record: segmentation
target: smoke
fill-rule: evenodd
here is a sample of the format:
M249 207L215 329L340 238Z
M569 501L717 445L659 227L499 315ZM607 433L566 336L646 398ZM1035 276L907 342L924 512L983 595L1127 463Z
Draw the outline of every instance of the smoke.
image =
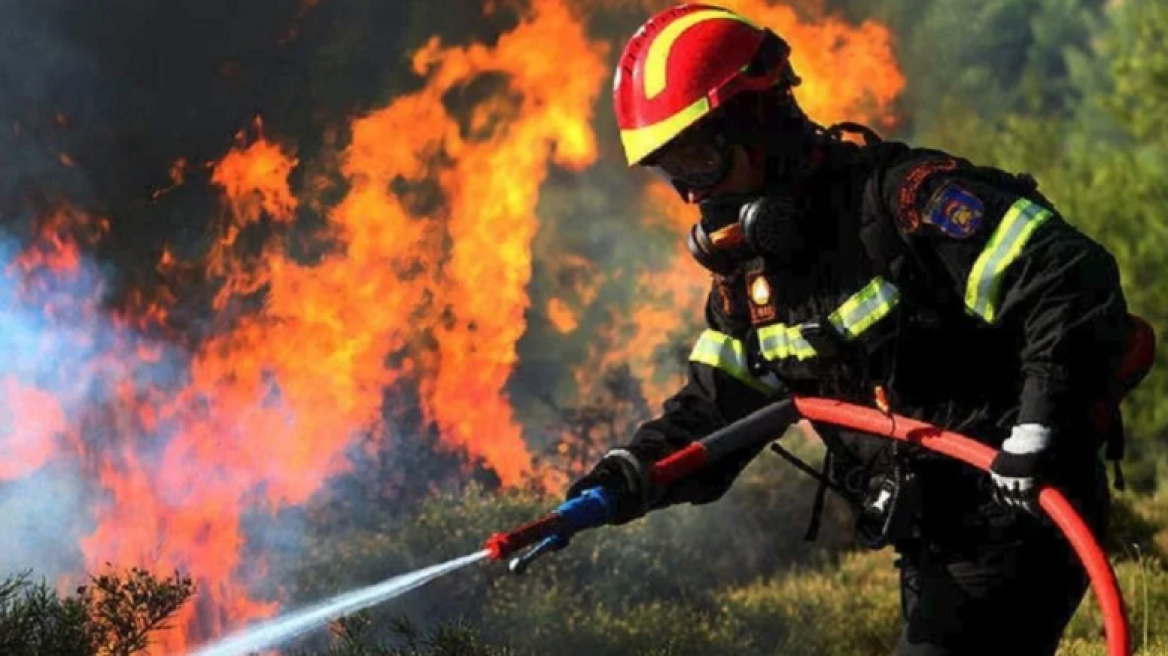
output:
M0 104L0 222L9 232L9 239L21 240L29 236L34 214L44 209L50 189L46 185L51 182L52 192L84 201L93 191L87 177L77 166L70 151L73 145L65 133L69 127L65 110L81 111L83 98L97 99L99 92L99 76L91 59L59 38L52 17L61 3L21 3L16 0L4 0L0 5Z
M103 447L93 421L114 426L127 418L116 416L119 394L136 394L139 388L157 383L173 365L173 355L163 344L152 344L153 366L127 369L127 352L148 344L125 325L119 326L99 309L107 283L98 266L79 252L66 231L80 217L64 209L41 226L46 231L35 244L20 245L9 235L0 236L0 446L0 520L7 528L0 552L0 574L32 569L38 574L52 578L77 571L81 563L80 538L92 531L91 496L96 492L86 471L95 452Z
M63 576L74 574L85 566L77 544L92 528L93 523L88 514L88 494L91 489L77 464L57 461L24 478L0 486L0 521L6 529L0 536L0 577L25 572L53 581Z

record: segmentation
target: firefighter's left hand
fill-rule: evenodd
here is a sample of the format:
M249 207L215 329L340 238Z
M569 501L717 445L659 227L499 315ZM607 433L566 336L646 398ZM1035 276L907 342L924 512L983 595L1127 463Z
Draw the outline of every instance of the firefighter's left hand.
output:
M611 524L620 525L641 517L648 511L648 501L654 492L647 475L647 468L640 458L627 449L619 448L608 451L588 473L571 484L566 495L566 500L570 500L579 496L589 488L598 487L605 488L613 505Z
M1009 438L1005 440L999 453L991 465L991 474L995 487L995 496L999 502L1007 506L1021 509L1035 515L1040 514L1037 502L1039 488L1038 479L1047 456L1051 440L1051 429L1036 423L1015 425Z

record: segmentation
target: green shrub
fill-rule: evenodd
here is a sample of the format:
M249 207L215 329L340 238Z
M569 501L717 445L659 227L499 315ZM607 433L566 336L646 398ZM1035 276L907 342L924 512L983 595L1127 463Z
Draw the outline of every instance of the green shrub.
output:
M900 605L898 590L898 575L889 552L858 552L844 557L837 567L795 571L776 580L758 582L745 587L729 590L720 595L723 613L740 619L746 634L753 641L751 650L737 653L798 656L814 654L871 654L892 653L899 633Z
M7 656L129 656L145 650L153 633L167 628L166 621L193 595L194 587L190 578L176 573L172 578L160 579L145 571L136 568L123 572L109 572L91 577L90 583L77 589L75 595L62 597L44 582L32 583L27 575L11 577L0 583L0 654Z

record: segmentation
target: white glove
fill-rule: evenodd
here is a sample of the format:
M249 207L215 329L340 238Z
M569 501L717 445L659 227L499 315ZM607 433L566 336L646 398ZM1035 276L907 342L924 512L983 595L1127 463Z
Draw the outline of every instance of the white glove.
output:
M1036 480L1041 473L1051 440L1051 429L1039 424L1029 423L1014 426L1010 438L1005 440L999 453L991 465L991 474L995 487L995 498L1006 506L1023 509L1035 515L1039 514L1037 499L1039 490Z

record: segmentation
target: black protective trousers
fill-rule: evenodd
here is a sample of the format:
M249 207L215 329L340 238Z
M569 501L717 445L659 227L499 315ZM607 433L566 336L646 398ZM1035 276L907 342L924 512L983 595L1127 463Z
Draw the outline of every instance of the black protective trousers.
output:
M989 535L985 541L955 553L924 547L900 552L901 586L904 627L895 652L896 656L1054 656L1063 632L1089 587L1086 572L1065 537L1053 524L1027 517L1020 519L1017 527L1003 534ZM1086 487L1095 491L1084 495L1067 494L1098 537L1106 531L1109 497L1105 476Z

